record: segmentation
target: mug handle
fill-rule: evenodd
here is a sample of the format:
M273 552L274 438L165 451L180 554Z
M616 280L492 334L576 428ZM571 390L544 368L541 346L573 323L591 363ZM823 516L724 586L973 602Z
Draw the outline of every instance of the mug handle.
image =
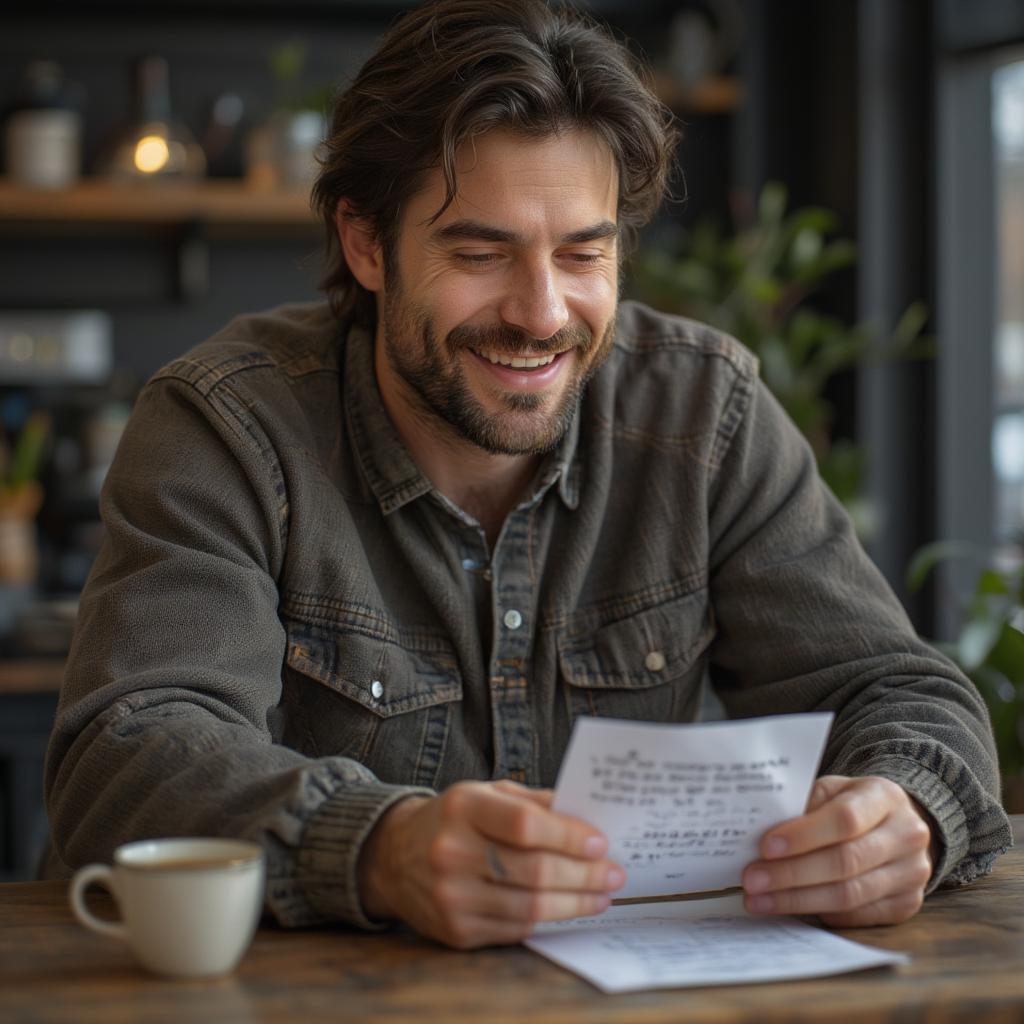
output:
M123 940L127 940L127 930L123 923L106 921L94 916L85 905L84 896L87 887L95 882L101 884L116 896L113 880L113 873L110 867L100 864L90 864L78 870L73 877L69 894L71 907L75 916L81 924L102 935Z

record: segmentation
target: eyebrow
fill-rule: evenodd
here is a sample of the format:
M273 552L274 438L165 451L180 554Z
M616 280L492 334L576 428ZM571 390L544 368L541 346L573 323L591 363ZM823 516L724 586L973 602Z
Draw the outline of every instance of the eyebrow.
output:
M439 241L482 241L520 245L525 245L525 239L519 233L470 219L462 219L452 222L433 232L433 238ZM609 220L603 220L593 225L567 233L559 239L559 244L578 244L615 237L619 234L617 225Z

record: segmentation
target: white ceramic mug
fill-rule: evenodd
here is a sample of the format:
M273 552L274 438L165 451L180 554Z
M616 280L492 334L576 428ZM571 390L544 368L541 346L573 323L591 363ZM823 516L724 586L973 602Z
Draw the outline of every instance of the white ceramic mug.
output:
M70 904L80 923L101 934L126 941L142 965L155 973L180 977L220 976L234 969L252 940L262 909L265 872L262 847L247 841L210 838L178 838L138 841L116 848L113 867L93 863L78 870L70 883ZM84 893L92 882L107 886L117 903L123 920L116 923L95 918L85 905Z

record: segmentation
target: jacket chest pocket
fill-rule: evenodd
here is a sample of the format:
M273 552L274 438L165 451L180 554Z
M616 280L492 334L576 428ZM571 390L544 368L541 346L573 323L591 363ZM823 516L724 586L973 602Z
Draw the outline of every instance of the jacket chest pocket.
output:
M581 714L651 721L689 721L696 717L700 704L706 659L702 656L715 634L706 588L624 617L594 626L592 613L582 612L573 618L558 641L559 666L572 719Z
M288 640L287 661L292 689L281 702L289 704L316 756L340 755L353 758L371 770L381 781L433 786L462 696L462 683L454 650L444 636L418 631L400 642L364 631L294 622L286 624Z

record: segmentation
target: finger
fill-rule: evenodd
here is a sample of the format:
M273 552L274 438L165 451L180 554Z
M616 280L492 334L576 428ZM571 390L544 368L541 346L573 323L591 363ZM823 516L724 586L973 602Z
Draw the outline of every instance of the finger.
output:
M505 885L496 885L481 879L461 881L457 896L450 897L450 905L461 915L479 916L528 924L554 920L563 920L600 914L611 904L610 896L606 893L568 892L553 890L535 890Z
M847 784L816 809L802 816L783 823L765 833L759 844L762 857L772 859L796 855L851 840L868 832L886 818L893 806L893 796L886 788L886 779L862 778L854 780L845 780Z
M504 884L536 890L553 890L595 892L613 892L621 888L626 879L626 873L620 866L609 860L591 861L565 857L550 853L527 852L508 847L496 848L495 844L488 843L483 855L482 876ZM495 858L501 870L495 871Z
M888 897L852 911L839 913L820 915L820 920L829 927L842 928L867 927L902 923L915 915L923 903L923 891L910 891Z
M805 854L776 860L757 861L748 866L743 873L743 887L749 893L770 892L854 878L913 852L926 850L929 836L910 815L889 815L879 827L849 842L841 843Z
M805 814L817 809L837 794L850 783L850 777L834 776L820 776L813 785L808 801Z
M532 801L545 808L550 808L554 797L554 792L550 789L538 789L524 786L510 780L500 780L493 784L495 788L514 796L519 796Z
M922 894L928 875L926 857L919 853L913 856L889 863L859 876L838 882L795 888L776 892L744 896L744 906L751 914L834 914L849 913L883 900L914 892Z
M586 859L599 859L607 850L607 840L598 830L579 819L549 810L532 801L499 789L495 785L467 786L450 789L445 795L447 799L446 812L455 820L465 820L486 838L504 845L524 849L547 850Z
M472 914L466 914L442 926L424 929L430 937L457 949L466 950L495 945L505 945L519 943L531 934L533 927L531 923L517 920L499 919Z

